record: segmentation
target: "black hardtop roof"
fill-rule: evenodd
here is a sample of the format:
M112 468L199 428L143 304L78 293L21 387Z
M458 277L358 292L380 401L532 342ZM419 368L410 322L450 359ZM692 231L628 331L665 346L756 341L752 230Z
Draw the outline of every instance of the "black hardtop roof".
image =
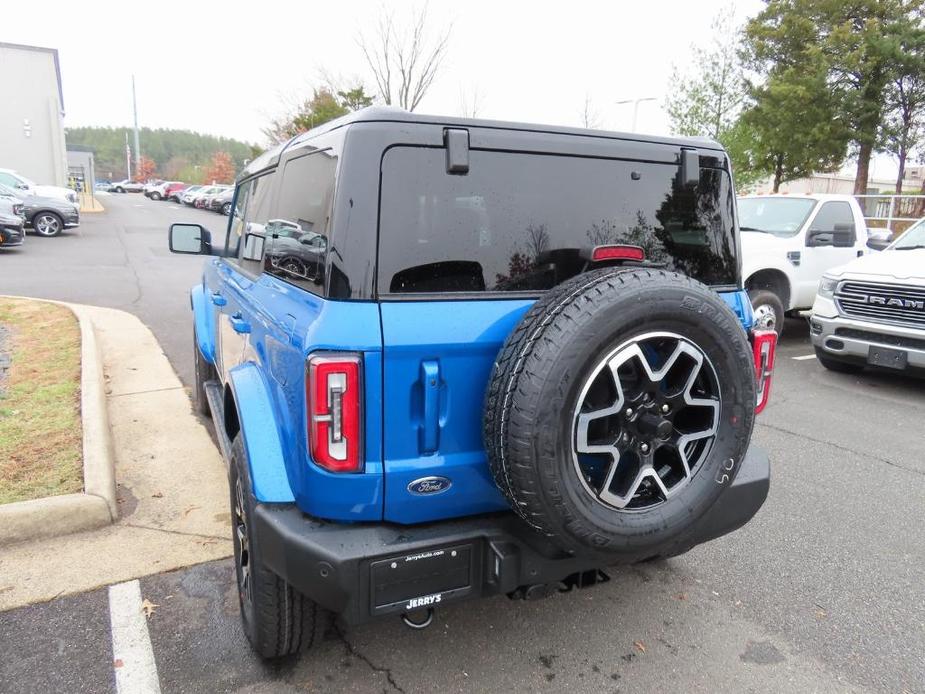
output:
M246 166L238 178L245 178L277 162L281 154L288 149L333 130L357 123L378 122L413 123L465 128L484 128L624 140L723 151L723 146L710 138L690 137L677 137L536 124L449 116L439 116L413 113L397 107L372 106L351 113L312 129L266 151Z

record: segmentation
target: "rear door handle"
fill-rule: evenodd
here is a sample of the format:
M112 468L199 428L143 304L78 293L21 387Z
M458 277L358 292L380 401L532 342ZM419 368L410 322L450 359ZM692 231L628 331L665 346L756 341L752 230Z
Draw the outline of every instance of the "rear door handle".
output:
M230 316L230 322L232 327L235 332L242 334L250 333L251 329L249 323L245 321L240 313Z
M213 292L211 296L213 304L220 307L226 305L227 301L219 292Z
M439 444L439 396L440 384L439 363L434 360L428 360L421 363L420 375L423 394L423 413L420 446L422 453L429 454L437 451Z

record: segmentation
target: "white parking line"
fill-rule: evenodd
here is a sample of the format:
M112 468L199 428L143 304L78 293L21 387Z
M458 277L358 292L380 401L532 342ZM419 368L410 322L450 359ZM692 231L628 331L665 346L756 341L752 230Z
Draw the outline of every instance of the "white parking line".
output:
M109 588L109 597L114 670L117 690L120 694L160 694L159 681L151 641L142 607L142 601L138 579L114 585Z
M811 355L806 355L794 357L791 358L794 360L801 360L799 361L806 360L815 359L817 355L813 354L809 354Z

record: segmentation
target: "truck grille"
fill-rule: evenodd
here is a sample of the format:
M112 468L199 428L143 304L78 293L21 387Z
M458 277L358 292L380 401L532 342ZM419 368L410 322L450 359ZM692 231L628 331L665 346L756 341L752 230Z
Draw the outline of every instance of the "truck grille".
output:
M925 328L925 287L849 281L841 284L835 293L837 307L843 315L874 321L920 328Z

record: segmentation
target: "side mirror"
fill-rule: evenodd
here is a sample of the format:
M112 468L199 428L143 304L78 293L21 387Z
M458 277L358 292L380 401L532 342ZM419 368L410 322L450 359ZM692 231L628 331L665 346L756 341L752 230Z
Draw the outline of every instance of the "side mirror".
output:
M884 239L873 238L869 238L866 244L870 249L874 250L879 251L883 250L890 245L891 241Z
M183 254L206 255L212 255L211 233L199 224L175 223L170 226L169 233L169 250L174 253Z
M854 233L855 229L853 224L835 224L833 234L833 245L836 247L854 247Z
M16 187L21 190L26 190L27 192L30 188L28 184L22 183L18 183Z
M834 246L834 232L810 229L807 233L806 242L806 247L813 247Z

